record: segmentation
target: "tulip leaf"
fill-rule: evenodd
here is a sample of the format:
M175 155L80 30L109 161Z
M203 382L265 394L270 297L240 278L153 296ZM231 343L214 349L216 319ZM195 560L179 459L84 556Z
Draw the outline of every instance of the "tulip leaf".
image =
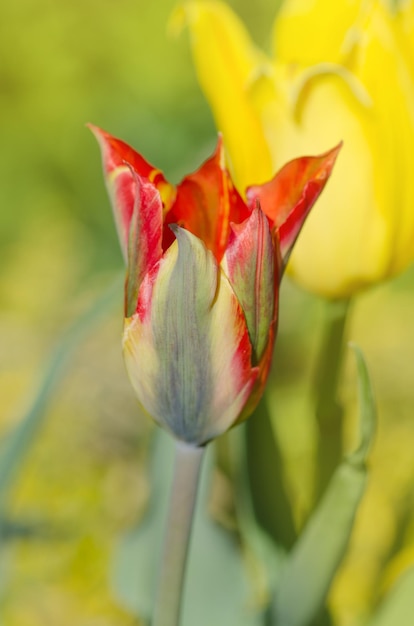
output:
M401 575L392 589L382 602L373 618L368 622L368 626L411 626L413 622L414 606L414 567L411 567Z
M276 537L271 533L272 527L267 523L267 518L260 505L265 499L266 494L272 497L273 501L280 502L278 494L280 484L277 477L277 471L269 472L269 468L275 470L275 464L269 463L271 456L269 451L274 450L272 446L273 439L269 430L270 425L264 406L263 398L255 413L247 422L232 430L230 434L233 481L235 485L237 518L243 544L250 557L251 570L253 575L251 583L257 597L266 607L267 614L270 613L269 601L278 583L280 574L286 557L285 547L281 541L275 541ZM255 476L256 480L252 481L251 468L248 462L249 455L253 457L254 448L258 452L258 443L262 443L267 453L261 461L259 471ZM250 422L256 417L256 423L263 420L264 428L249 430ZM256 443L253 450L249 450L249 438L252 433ZM265 494L260 493L263 483L267 483ZM259 506L256 506L255 497L259 490ZM268 475L263 475L267 460ZM256 462L263 453L263 449L256 457ZM276 467L280 470L277 457ZM265 432L270 443L264 438ZM281 508L282 516L286 511ZM260 478L264 481L260 484Z
M247 420L244 430L246 464L247 470L245 480L250 486L251 500L255 515L259 523L274 541L278 545L285 550L290 550L296 539L296 535L291 504L283 480L283 463L282 454L272 428L271 417L268 407L266 394L265 394L252 416Z
M375 429L376 411L372 390L366 366L361 351L355 347L359 385L360 420L361 438L359 447L354 452L344 459L335 472L324 495L298 540L286 562L285 568L282 572L273 607L274 625L279 626L308 626L321 610L332 581L346 551L359 505L364 492L367 480L366 459Z
M375 434L376 424L376 405L368 371L361 349L357 345L350 343L349 345L354 351L357 363L360 408L360 445L353 453L350 458L354 464L359 464L364 465L368 455Z
M214 624L225 624L229 626L264 626L264 619L258 610L253 606L241 553L232 535L213 522L206 513L206 502L208 498L210 477L213 464L211 444L204 462L188 560L182 621L183 626L210 626ZM152 459L152 489L149 506L142 521L133 529L121 538L114 557L114 587L118 598L128 610L149 621L152 612L164 530L167 514L174 447L172 438L160 430L156 436Z
M342 459L343 447L343 430L344 408L338 400L338 389L345 350L345 338L347 322L350 309L350 299L327 301L325 326L318 359L314 392L315 396L315 415L317 423L318 433L317 449L315 454L318 461L316 469L315 491L314 496L315 504L319 501L325 491L336 468Z

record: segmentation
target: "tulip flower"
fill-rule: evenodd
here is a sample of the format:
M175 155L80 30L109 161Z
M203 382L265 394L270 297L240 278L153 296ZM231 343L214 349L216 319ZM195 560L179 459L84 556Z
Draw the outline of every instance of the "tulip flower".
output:
M330 185L307 222L287 268L297 281L309 290L332 299L347 298L359 290L403 271L414 257L414 97L412 27L413 3L407 3L402 19L407 38L401 37L396 18L380 0L335 3L328 0L285 0L274 25L273 55L268 56L254 45L245 27L227 6L220 2L190 2L175 15L177 22L184 20L190 30L194 60L201 86L209 102L229 153L230 169L238 189L242 191L251 184L264 181L285 162L300 154L325 150L340 140L344 140L344 149Z
M123 345L126 366L137 397L150 416L177 439L191 445L200 446L224 432L251 412L261 395L268 374L276 331L279 283L290 252L305 219L328 179L339 148L317 157L300 158L288 163L270 182L248 188L246 203L234 187L224 161L224 151L220 138L215 153L194 173L189 175L177 186L170 184L161 172L125 143L92 126L102 150L104 171L121 245L127 264Z

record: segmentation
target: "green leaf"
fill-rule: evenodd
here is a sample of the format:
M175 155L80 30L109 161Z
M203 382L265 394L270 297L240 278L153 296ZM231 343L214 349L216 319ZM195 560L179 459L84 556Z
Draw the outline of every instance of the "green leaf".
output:
M359 347L352 343L349 344L354 351L357 363L358 381L358 391L360 407L360 417L359 421L360 427L360 445L350 458L354 464L359 464L364 465L375 434L376 424L376 405L368 371L363 354Z
M278 471L280 459L279 455L271 461L271 452L278 452L273 445L274 439L270 430L270 417L262 400L259 410L244 423L230 432L232 477L235 485L237 521L243 544L250 557L251 583L259 600L267 606L278 584L281 570L286 557L286 551L281 541L276 541L269 531L273 527L265 524L266 516L258 517L263 511L260 504L265 507L265 493L275 503L280 504L285 494L279 495L279 488L283 487L278 476L273 475ZM249 465L248 459L254 464L254 450L256 450L256 459L260 468L253 468ZM253 431L249 429L250 423L256 417L256 422ZM253 435L254 445L250 447L249 434ZM259 506L255 506L255 498L259 495ZM252 482L252 470L256 480ZM286 511L281 506L282 516ZM264 474L267 460L267 474ZM260 454L264 455L264 459L259 458ZM259 421L264 422L257 427ZM272 520L277 524L275 516ZM263 449L258 445L262 443ZM259 494L255 492L259 488Z
M291 504L284 484L283 463L282 453L272 428L271 417L267 403L266 393L254 412L247 421L243 431L245 438L245 463L247 469L245 481L250 487L250 496L255 517L259 523L277 545L288 551L296 541L296 535Z
M318 437L316 455L318 460L316 468L314 501L314 509L323 495L335 470L341 461L343 453L343 428L344 410L342 404L338 400L338 389L345 352L345 340L347 323L351 307L351 300L325 301L325 312L324 329L318 358L314 393L315 405L315 412L318 430Z
M203 466L188 561L188 569L186 577L182 626L210 626L214 624L230 626L264 626L263 616L253 605L241 552L233 536L211 520L206 511L211 473L213 466L213 446L210 444ZM174 447L172 439L162 431L158 431L153 452L152 491L149 507L141 523L122 538L115 554L114 571L114 586L116 594L128 610L148 620L153 610L154 597L169 496Z
M372 390L366 366L361 351L354 346L357 364L359 387L360 420L361 440L357 450L347 457L336 470L323 497L293 549L286 563L276 595L273 608L274 624L278 626L307 626L315 618L322 607L334 576L347 549L356 513L366 486L367 474L365 462L375 429L376 411Z
M414 567L410 567L405 573L400 576L395 585L382 602L372 620L368 622L368 626L412 626L413 622L414 608Z

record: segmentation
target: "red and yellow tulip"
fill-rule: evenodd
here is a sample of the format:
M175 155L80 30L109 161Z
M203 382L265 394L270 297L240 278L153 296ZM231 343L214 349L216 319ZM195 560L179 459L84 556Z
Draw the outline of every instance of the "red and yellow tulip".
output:
M178 186L170 184L162 173L126 144L96 127L92 127L102 149L104 173L112 203L120 241L128 267L125 288L125 318L123 344L126 366L139 401L154 420L179 439L195 445L202 445L225 431L252 411L262 392L269 370L277 322L279 284L292 247L308 213L324 187L334 163L339 148L318 157L306 157L289 162L269 183L249 188L246 203L235 188L226 167L221 138L214 154L195 172L186 177Z

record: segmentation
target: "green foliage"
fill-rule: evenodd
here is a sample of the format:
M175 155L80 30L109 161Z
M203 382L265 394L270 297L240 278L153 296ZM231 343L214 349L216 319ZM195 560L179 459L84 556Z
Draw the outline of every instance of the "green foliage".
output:
M265 394L252 416L246 422L245 433L246 456L248 469L245 479L250 488L253 507L258 522L276 544L287 550L291 548L296 538L292 509L283 479L283 461L279 444L273 431L270 412L267 406L267 398Z
M368 622L368 626L411 626L413 620L414 600L414 569L412 566L408 571L404 572L391 590L389 594L382 603L372 619Z
M371 386L366 366L361 351L355 348L358 370L360 410L361 442L357 450L347 457L336 470L320 503L309 520L286 562L276 594L273 610L276 626L308 626L321 609L334 576L346 551L357 511L366 485L367 473L365 463L375 428L376 412Z

